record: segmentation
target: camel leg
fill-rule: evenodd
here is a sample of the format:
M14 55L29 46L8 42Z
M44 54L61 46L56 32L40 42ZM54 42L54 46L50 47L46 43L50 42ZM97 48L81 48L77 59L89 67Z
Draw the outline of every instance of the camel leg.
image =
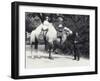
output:
M46 37L44 37L45 49L46 52L47 50L47 44Z
M35 42L35 47L33 48L38 49L38 44L39 43Z
M35 39L35 44L34 49L38 49L38 42L36 38Z
M53 52L55 52L56 48L55 46L53 49Z
M49 49L49 59L52 59L51 53L51 49Z
M45 51L47 51L47 44L45 40Z
M57 50L56 50L58 46L56 42L54 42L53 45L53 52L57 54L58 54Z
M31 43L31 57L34 58L33 54L32 53L32 49L33 47Z
M53 59L51 54L52 46L53 45L49 44L49 59Z

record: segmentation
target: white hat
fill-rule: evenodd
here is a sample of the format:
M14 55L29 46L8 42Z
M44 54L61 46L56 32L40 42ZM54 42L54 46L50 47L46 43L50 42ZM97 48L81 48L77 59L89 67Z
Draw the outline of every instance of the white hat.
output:
M63 27L62 23L61 25L60 23L58 27L60 28Z
M65 27L64 26L64 30L69 30L69 28Z

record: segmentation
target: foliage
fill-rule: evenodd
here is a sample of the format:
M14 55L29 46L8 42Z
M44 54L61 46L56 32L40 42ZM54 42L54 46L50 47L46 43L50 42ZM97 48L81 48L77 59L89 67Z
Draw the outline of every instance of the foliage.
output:
M78 47L80 48L80 52L82 56L90 57L89 56L89 16L87 15L76 15L62 14L55 14L41 13L33 13L27 12L25 13L26 17L25 15L25 20L26 32L30 32L29 33L37 27L42 23L46 16L49 16L50 20L50 22L52 22L55 28L56 29L57 29L59 24L63 24L64 27L68 27L70 29L74 32L78 32L79 34L79 42ZM61 18L63 19L61 22Z

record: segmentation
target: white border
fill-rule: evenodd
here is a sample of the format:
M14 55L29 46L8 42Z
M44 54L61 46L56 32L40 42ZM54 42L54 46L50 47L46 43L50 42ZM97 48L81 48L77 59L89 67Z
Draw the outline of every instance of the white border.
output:
M95 42L94 44L95 40L95 14L94 10L79 9L65 8L61 8L47 7L31 6L19 6L19 74L20 76L27 75L33 75L48 74L63 73L67 73L80 72L84 72L95 71ZM59 68L53 68L37 69L25 69L25 12L32 12L47 13L54 13L69 14L77 14L86 15L90 15L90 66L74 67L62 67L64 68L60 67L61 68L57 67Z

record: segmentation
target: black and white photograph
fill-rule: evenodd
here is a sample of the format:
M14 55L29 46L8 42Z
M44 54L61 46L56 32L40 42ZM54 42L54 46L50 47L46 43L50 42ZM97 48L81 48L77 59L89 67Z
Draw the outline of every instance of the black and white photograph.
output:
M12 70L11 75L12 73L12 78L16 79L25 78L37 78L46 77L65 76L78 75L93 74L97 74L97 7L91 6L70 5L52 4L45 3L17 2L13 2L12 5L12 58Z
M57 14L45 13L41 13L25 12L25 48L26 48L25 52L26 68L45 68L62 67L71 67L76 66L74 67L83 66L88 66L89 64L89 39L89 27L90 29L89 20L89 15L75 15L63 14L55 13Z

